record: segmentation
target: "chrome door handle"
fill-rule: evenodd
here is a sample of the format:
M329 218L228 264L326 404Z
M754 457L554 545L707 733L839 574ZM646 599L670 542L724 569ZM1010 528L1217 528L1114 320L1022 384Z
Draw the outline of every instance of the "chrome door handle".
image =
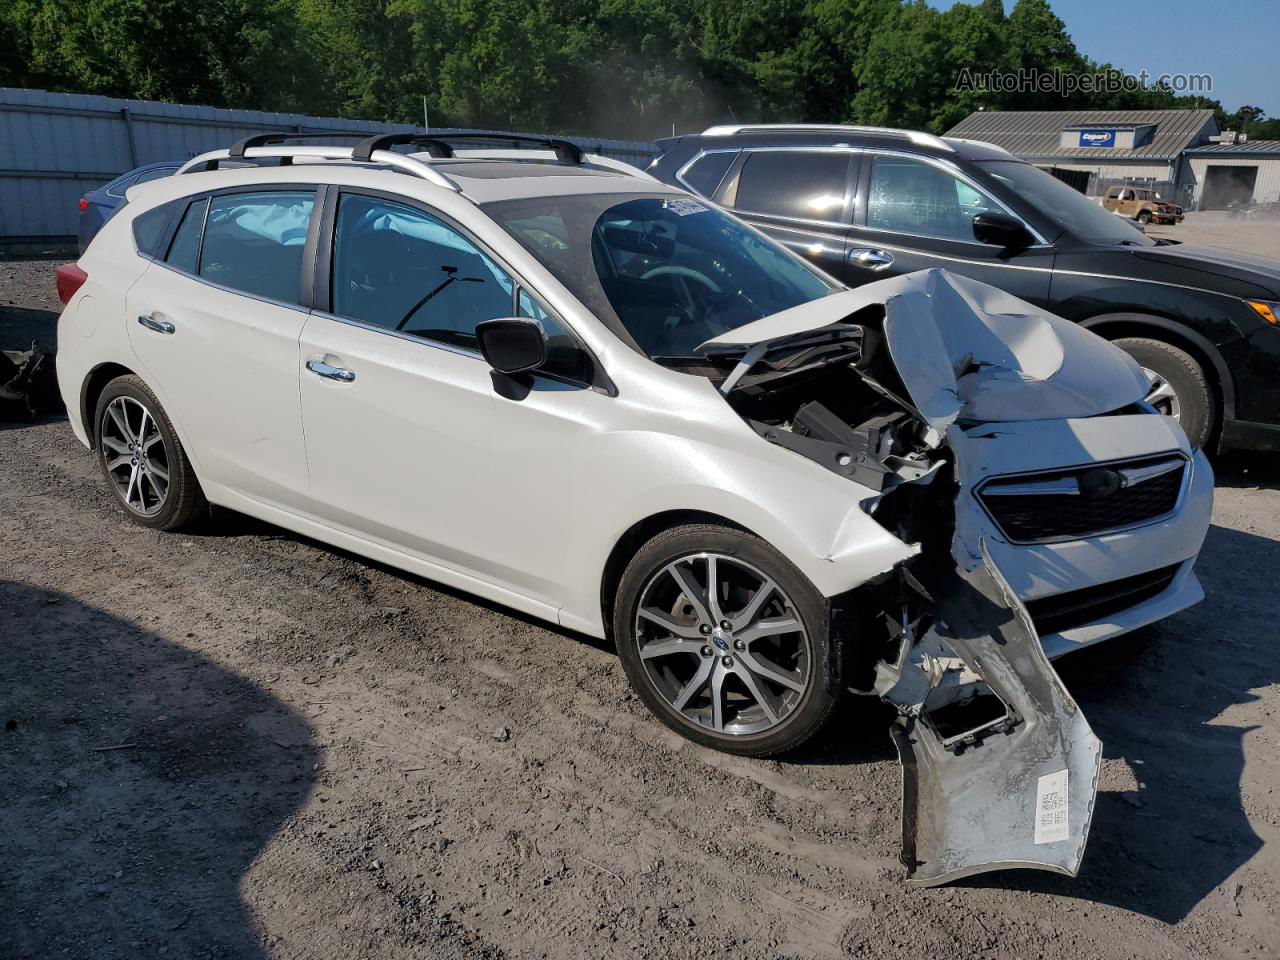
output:
M892 265L894 261L892 255L885 250L870 248L857 248L849 251L848 258L857 265L870 269L878 271L886 269Z
M175 333L175 326L169 321L158 319L152 315L141 315L137 318L139 324L153 331L164 334L171 334Z
M306 361L306 368L311 372L324 378L347 383L353 382L356 377L354 371L334 366L323 361L314 359Z

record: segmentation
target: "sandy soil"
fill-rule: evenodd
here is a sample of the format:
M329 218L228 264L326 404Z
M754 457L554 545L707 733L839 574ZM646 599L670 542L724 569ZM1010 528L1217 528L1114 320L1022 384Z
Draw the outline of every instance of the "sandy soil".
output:
M1238 457L1223 465L1214 524L1198 567L1209 599L1165 624L1060 661L1061 673L1106 747L1092 840L1078 879L1011 871L936 890L906 890L899 861L899 772L880 703L852 702L823 742L784 762L728 758L683 741L646 715L609 648L223 511L194 534L160 535L127 523L63 420L0 427L0 958L840 957L1267 958L1280 951L1280 677L1274 571L1280 568L1280 460Z

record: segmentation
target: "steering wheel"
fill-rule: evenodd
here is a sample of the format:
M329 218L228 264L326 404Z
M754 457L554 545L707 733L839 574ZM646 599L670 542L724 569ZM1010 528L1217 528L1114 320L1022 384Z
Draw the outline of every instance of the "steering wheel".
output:
M665 275L680 276L698 282L710 289L713 293L720 294L721 290L717 284L703 274L689 267L677 265L663 265L654 268L642 274L641 279L646 280Z

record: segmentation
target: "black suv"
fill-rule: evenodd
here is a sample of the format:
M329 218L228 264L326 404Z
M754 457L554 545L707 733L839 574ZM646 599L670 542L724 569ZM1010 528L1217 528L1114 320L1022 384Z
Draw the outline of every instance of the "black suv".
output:
M1154 239L1054 177L990 144L893 129L828 126L733 126L657 141L661 152L647 170L656 177L699 194L728 209L851 286L901 273L939 266L981 280L1093 329L1130 353L1152 377L1151 402L1164 413L1177 417L1194 444L1280 450L1280 262Z

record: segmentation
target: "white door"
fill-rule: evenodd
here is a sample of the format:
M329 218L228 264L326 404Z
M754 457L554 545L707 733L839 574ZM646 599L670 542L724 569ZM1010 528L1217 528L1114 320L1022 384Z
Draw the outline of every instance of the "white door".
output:
M513 282L510 275L457 230L419 208L376 197L344 192L339 201L334 237L330 313L314 312L303 331L300 362L304 428L311 470L312 511L337 526L553 606L560 604L560 546L573 500L574 469L593 406L611 399L575 381L585 360L566 331ZM552 343L550 367L558 376L533 376L510 391L481 358L473 329L483 320L514 315L518 311L541 321Z
M308 313L298 305L303 248L314 203L314 190L235 192L197 200L188 205L163 262L154 262L127 294L127 321L132 345L146 378L180 426L204 484L225 486L261 502L295 508L305 500L307 475L298 392L298 341Z

